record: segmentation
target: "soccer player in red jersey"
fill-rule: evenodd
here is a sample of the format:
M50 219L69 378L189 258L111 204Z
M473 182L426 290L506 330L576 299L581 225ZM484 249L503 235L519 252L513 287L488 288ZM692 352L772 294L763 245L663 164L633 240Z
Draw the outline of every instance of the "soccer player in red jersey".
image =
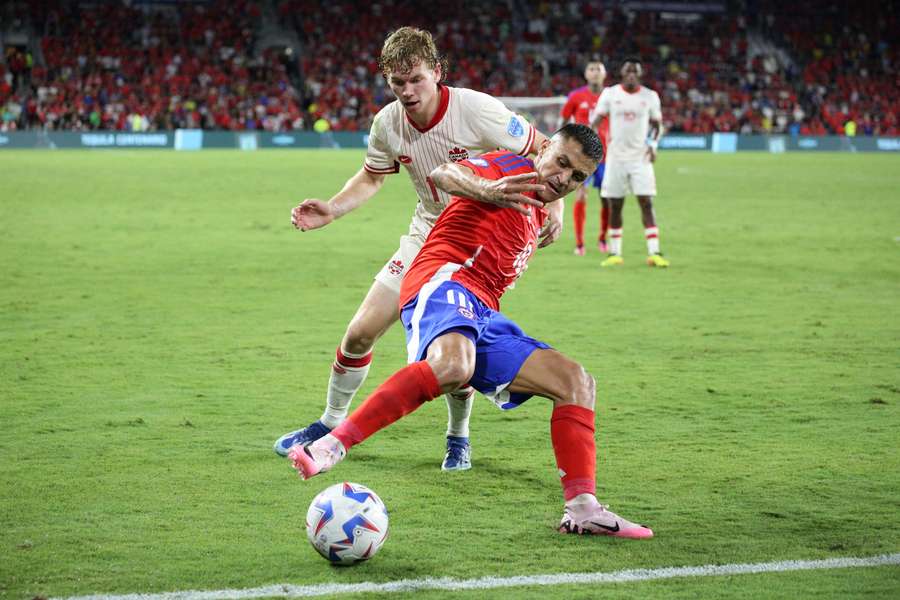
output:
M598 60L591 60L585 67L584 75L587 85L577 88L570 93L565 104L561 110L562 121L590 125L589 115L600 97L606 76L605 64ZM575 255L581 256L585 255L584 236L584 227L586 219L586 204L588 193L588 186L592 184L599 192L603 179L605 167L605 157L597 169L576 192L576 199L573 205L573 218L576 241ZM609 200L601 196L600 228L597 245L602 253L608 252L606 237L609 224L610 205ZM605 118L598 125L597 130L605 149L609 130L608 122Z
M403 26L386 37L379 61L383 75L396 99L376 114L371 128L364 166L328 201L309 197L292 211L292 224L303 232L322 228L364 204L378 192L388 175L405 170L414 186L414 210L407 235L401 236L399 248L378 273L361 305L348 325L331 369L324 412L318 420L281 436L274 444L275 452L285 457L294 444L307 444L330 432L346 418L352 399L367 377L377 340L399 319L398 298L402 278L451 196L434 186L428 177L432 170L442 163L464 159L498 149L506 149L523 156L536 153L546 137L495 98L473 90L448 86L441 83L447 66L428 31ZM448 417L446 452L441 467L445 472L471 469L469 422L473 391L465 387L447 395ZM551 243L560 236L563 206L557 202L546 224L541 246ZM490 201L476 196L475 200Z
M545 204L558 200L584 182L604 156L600 138L586 125L566 124L542 147L535 162L507 151L492 152L479 157L439 166L429 174L435 185L455 196L442 213L403 280L400 296L401 319L406 329L409 364L380 385L367 400L331 433L310 444L293 446L288 455L304 480L329 469L343 459L349 449L443 393L471 385L503 409L513 409L533 395L549 398L554 404L549 430L565 500L564 514L558 529L564 533L609 535L630 538L652 538L653 530L622 518L599 503L595 495L596 452L594 434L595 381L581 365L542 342L526 335L519 326L499 312L499 298L522 274L535 249L547 209L534 207L526 213L469 199L473 196L487 196L514 202L536 199Z

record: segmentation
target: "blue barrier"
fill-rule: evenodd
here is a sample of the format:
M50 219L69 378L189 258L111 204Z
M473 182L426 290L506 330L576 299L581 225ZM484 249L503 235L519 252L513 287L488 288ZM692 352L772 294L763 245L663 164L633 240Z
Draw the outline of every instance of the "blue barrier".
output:
M226 148L248 150L279 148L366 148L369 134L362 132L333 132L319 133L307 131L276 132L258 131L209 131L193 129L139 133L108 131L74 132L68 131L32 131L0 133L0 148L64 149L68 148L111 149L115 148L196 150L211 148ZM900 137L859 136L855 137L831 136L745 135L721 132L708 135L696 135L673 133L664 136L659 143L660 150L684 150L726 153L749 151L780 152L815 151L882 152L900 153Z

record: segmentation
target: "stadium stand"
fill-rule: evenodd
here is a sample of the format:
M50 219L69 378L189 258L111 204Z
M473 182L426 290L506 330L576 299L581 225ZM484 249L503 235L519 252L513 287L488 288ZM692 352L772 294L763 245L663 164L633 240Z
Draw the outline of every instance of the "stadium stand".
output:
M335 130L367 130L376 111L392 98L378 71L377 58L384 36L402 23L431 29L451 63L447 81L500 96L559 96L580 85L584 59L596 54L613 70L628 55L644 59L646 84L660 91L667 131L693 133L730 132L755 133L898 135L898 53L891 33L900 30L896 6L863 0L823 3L750 0L744 2L644 3L530 2L525 1L433 3L423 12L421 2L390 0L364 5L343 0L289 0L78 2L40 0L4 3L0 16L0 129L109 129L138 131L176 128L289 130L310 128L322 118Z

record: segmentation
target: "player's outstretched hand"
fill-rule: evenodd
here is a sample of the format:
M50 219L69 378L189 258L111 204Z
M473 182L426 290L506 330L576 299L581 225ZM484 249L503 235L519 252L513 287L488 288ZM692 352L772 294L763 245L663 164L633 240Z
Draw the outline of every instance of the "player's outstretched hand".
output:
M654 163L656 158L656 151L652 146L648 146L646 152L646 156L650 163Z
M291 217L291 221L294 227L302 231L320 228L326 226L335 219L331 209L331 205L318 199L306 199L299 205L292 209Z
M537 173L532 172L509 176L496 180L485 180L486 184L482 200L496 205L513 209L526 215L530 214L529 206L543 207L543 203L539 200L523 195L527 192L540 192L546 190L544 185L531 182L537 178Z

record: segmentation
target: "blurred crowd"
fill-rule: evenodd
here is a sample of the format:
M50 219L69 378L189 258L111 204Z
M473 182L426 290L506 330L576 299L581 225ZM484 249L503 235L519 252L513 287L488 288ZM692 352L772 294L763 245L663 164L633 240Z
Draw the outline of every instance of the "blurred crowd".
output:
M5 3L0 30L29 30L40 45L40 53L6 42L0 70L0 129L38 128L80 130L105 129L140 131L177 128L290 130L295 129L367 130L378 109L393 99L376 65L385 34L404 23L429 29L450 63L446 82L502 96L562 96L581 84L585 60L596 56L607 62L607 86L618 82L617 69L625 57L641 57L645 70L644 83L661 94L666 130L691 133L714 132L873 135L899 135L898 56L895 34L900 28L895 5L866 0L780 3L770 0L698 4L706 13L629 10L630 4L507 1L421 4L410 0L382 0L364 5L344 0L246 0L173 3L69 2L57 0ZM264 8L270 8L280 30L291 32L299 42L296 55L276 46L266 49L261 36Z

